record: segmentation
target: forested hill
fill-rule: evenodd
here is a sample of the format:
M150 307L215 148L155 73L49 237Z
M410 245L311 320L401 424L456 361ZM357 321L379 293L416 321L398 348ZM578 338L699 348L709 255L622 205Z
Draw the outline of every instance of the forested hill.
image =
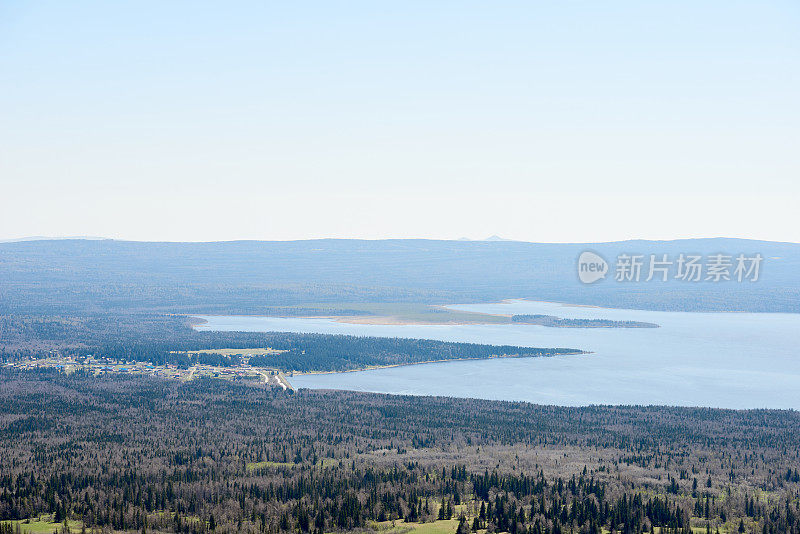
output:
M694 408L596 406L575 408L435 397L388 396L350 392L300 391L297 395L224 380L170 381L120 375L62 374L55 371L24 372L0 369L0 534L12 533L11 524L27 527L23 519L45 515L47 522L34 523L53 531L67 518L78 529L127 532L319 534L345 532L388 534L433 532L506 532L511 534L628 533L692 534L701 532L795 534L800 531L798 452L800 445L800 417L795 411L731 411Z
M258 313L270 306L308 303L378 301L442 303L511 298L526 298L620 307L679 310L800 311L800 244L728 239L700 239L671 241L632 241L597 244L543 244L505 241L361 240L320 240L277 242L154 243L105 240L52 240L0 243L0 313L87 313L120 310L170 311L197 313ZM575 272L578 254L588 249L601 253L612 265L619 254L681 254L761 254L764 258L759 282L687 282L683 281L626 283L615 282L611 272L606 280L588 286L580 283Z

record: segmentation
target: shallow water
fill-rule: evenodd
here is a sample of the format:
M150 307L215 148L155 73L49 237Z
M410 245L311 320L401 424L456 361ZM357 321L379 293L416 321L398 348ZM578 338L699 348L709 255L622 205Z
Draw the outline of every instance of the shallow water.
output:
M598 318L652 322L662 327L635 329L599 328L594 329L552 328L535 325L352 325L325 319L310 319L228 316L203 316L208 322L197 329L220 330L306 332L436 339L440 340L542 347L570 347L589 351L593 354L537 358L501 359L437 363L339 374L294 376L290 380L296 387L345 389L399 394L434 395L520 401L564 405L609 404L658 404L736 408L800 408L800 314L706 313L662 312L595 308L527 301L510 301L502 303L451 306L458 310L511 314L547 314L567 318Z

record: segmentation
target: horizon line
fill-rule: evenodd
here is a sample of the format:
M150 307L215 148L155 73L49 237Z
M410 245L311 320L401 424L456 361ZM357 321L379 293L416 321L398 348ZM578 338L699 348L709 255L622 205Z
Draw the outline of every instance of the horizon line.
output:
M585 245L622 243L639 241L658 242L666 242L712 240L728 240L762 242L769 243L798 245L800 242L762 239L743 237L720 236L700 237L679 237L667 239L654 239L641 237L624 239L601 241L533 241L501 238L495 235L483 239L461 238L399 237L365 238L359 237L318 237L291 239L231 239L209 240L160 240L130 239L94 236L30 236L14 238L0 239L0 244L7 244L42 241L109 241L133 243L203 244L252 242L253 243L285 243L319 241L430 241L476 243L512 243L566 245Z

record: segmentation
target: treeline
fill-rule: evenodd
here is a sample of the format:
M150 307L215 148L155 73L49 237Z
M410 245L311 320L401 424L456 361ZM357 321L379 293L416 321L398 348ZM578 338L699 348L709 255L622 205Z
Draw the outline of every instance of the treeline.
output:
M41 501L50 512L53 523L60 523L70 518L78 518L84 526L138 531L150 529L179 532L240 531L323 533L333 531L346 531L367 527L372 522L397 521L416 522L460 518L460 532L484 530L517 534L556 534L568 531L601 534L604 529L633 534L651 531L656 526L667 532L691 533L689 517L678 502L657 496L645 497L637 493L608 498L605 484L584 476L548 480L542 472L537 475L487 473L466 478L455 476L463 471L463 465L439 470L410 462L389 469L353 468L297 469L298 475L286 467L262 470L257 478L270 480L267 484L245 483L235 484L214 499L226 504L226 510L207 509L184 490L186 476L173 475L161 478L126 473L115 480L122 498L108 501L100 488L108 489L104 477L54 477L40 481L34 476L0 480L3 493L1 502L8 516L16 513L16 500ZM793 511L780 526L795 527L795 516ZM509 493L500 483L528 490ZM476 499L469 491L479 486L483 494Z
M531 324L552 327L581 328L657 328L660 326L654 323L632 321L620 321L605 319L567 319L549 315L537 314L521 314L512 316L512 323Z
M0 520L35 518L42 514L55 521L81 521L87 529L175 532L326 532L370 528L373 521L457 519L460 534L478 530L524 534L592 533L691 532L690 528L766 534L799 532L800 414L788 411L744 411L654 407L611 407L559 408L518 403L301 390L293 397L273 389L214 380L181 383L145 377L66 375L51 371L22 372L4 369L0 373Z
M338 335L272 332L268 333L222 332L198 332L193 340L185 342L166 342L103 344L94 351L97 355L118 360L131 361L146 361L159 365L174 363L180 366L188 366L203 360L199 355L181 353L212 348L269 348L285 351L280 353L254 356L249 359L250 365L280 369L286 371L342 371L374 366L417 363L434 360L474 359L504 356L531 357L580 353L576 349L558 348L539 348L487 345L418 339L366 337ZM233 364L239 360L204 355L205 362L223 365Z

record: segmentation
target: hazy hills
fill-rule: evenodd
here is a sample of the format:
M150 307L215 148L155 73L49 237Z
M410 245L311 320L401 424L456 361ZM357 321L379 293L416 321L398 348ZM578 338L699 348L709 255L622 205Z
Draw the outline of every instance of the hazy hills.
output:
M595 244L547 244L506 241L363 240L319 240L276 242L245 241L198 243L134 242L107 240L43 240L0 243L0 311L7 313L52 313L150 310L219 313L258 313L271 306L302 303L376 301L457 302L510 298L526 298L610 306L661 309L800 312L800 244L731 239L696 239L669 241L631 241ZM576 258L587 248L599 253L613 265L618 253L670 255L674 258L679 254L760 254L765 257L759 282L690 283L681 281L625 283L615 282L611 272L608 279L592 285L580 284L576 274Z

